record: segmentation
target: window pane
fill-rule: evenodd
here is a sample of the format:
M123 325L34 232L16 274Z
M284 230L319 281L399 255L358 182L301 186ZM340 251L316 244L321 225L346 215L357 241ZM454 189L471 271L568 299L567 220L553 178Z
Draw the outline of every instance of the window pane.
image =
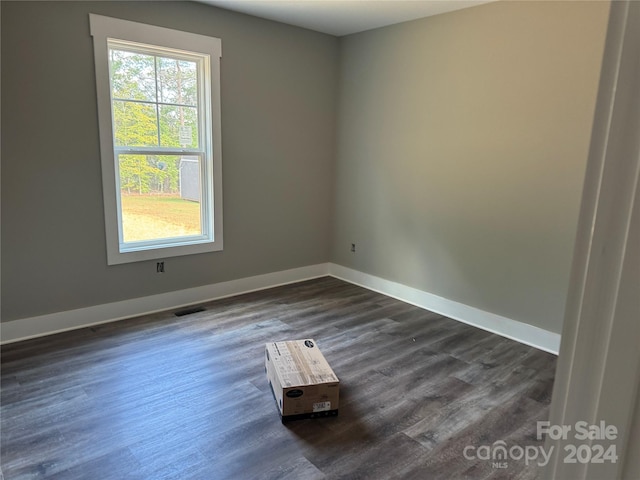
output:
M199 157L195 156L186 157L163 155L119 155L119 170L122 230L123 242L130 242L202 235L200 192L200 170Z
M193 107L182 107L159 105L160 117L161 141L161 146L166 147L183 147L198 148L198 124L197 109Z
M150 104L122 101L113 101L113 113L115 144L118 146L157 146L158 142L157 119L156 106Z
M140 100L156 102L155 60L154 56L114 49L110 49L111 92L113 98Z
M158 78L159 102L193 106L197 105L197 62L158 57Z

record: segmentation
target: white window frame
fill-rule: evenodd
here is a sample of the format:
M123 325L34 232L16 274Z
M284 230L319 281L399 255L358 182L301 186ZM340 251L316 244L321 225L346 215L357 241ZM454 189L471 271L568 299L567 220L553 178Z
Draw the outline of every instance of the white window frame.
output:
M222 161L221 138L220 81L221 40L217 38L92 14L89 14L90 30L93 37L96 76L97 98L107 252L107 262L110 265L223 250L222 219ZM109 69L109 41L130 42L180 53L202 55L205 60L203 97L199 103L204 109L199 138L203 145L204 157L201 163L201 175L203 187L201 209L204 217L202 223L203 235L138 242L123 242L122 235L118 166L116 160L116 152L127 153L126 148L115 147ZM174 154L160 148L147 149L158 154ZM193 149L182 149L185 155L193 154ZM135 153L145 148L135 148Z

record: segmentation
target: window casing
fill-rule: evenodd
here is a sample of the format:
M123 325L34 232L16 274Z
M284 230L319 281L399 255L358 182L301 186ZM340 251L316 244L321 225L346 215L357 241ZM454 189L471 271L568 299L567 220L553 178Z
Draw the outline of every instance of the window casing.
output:
M219 74L220 70L221 42L216 38L90 14L90 24L94 47L108 264L115 264L222 250L222 183Z

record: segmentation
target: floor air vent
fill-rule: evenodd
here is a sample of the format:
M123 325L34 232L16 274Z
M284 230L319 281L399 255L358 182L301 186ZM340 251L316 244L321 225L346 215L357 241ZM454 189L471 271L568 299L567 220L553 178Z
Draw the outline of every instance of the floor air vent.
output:
M179 317L196 313L205 311L206 310L204 307L200 306L197 306L193 307L189 307L175 312L174 315Z

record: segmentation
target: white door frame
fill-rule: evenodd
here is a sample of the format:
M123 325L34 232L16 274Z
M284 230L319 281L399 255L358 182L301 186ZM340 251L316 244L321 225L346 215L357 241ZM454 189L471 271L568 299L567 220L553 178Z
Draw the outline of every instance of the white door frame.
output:
M571 432L565 441L547 439L546 448L555 447L544 478L570 479L589 478L597 479L640 478L640 457L638 453L640 433L640 413L638 409L638 388L640 384L640 195L639 188L640 156L640 1L613 1L611 9L584 188L570 285L550 414L550 424L574 426L578 420L594 425L601 421L618 428L618 437L615 442L619 460L615 463L565 463L566 444L582 445L589 441L576 441ZM592 443L608 444L594 439Z

